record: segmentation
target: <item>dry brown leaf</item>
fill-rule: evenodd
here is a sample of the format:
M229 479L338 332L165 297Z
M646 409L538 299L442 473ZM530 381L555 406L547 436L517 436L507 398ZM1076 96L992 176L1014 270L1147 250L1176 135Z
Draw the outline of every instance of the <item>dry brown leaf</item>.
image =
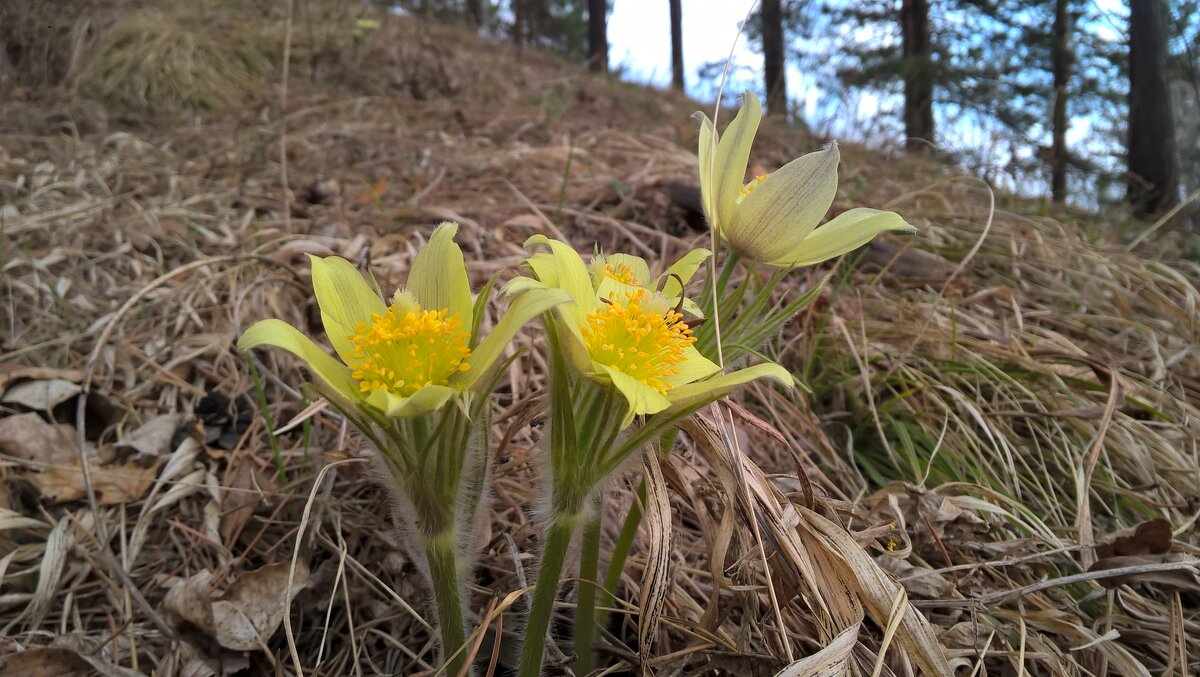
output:
M640 612L638 626L638 638L640 655L649 656L663 607L673 585L670 572L672 521L668 491L658 459L656 447L647 447L643 455L644 477L647 497L644 514L648 546L645 569L640 594Z
M10 384L27 379L43 380L48 379L61 379L77 383L82 379L82 372L77 369L59 369L43 367L31 367L26 365L8 362L2 362L0 366L0 390L6 389Z
M260 472L255 463L249 459L243 458L225 479L226 488L221 493L221 507L222 515L219 529L222 543L230 547L263 500L263 492L273 492L278 488L273 474Z
M74 429L70 425L48 423L37 413L25 413L0 419L0 452L16 458L51 465L76 465L76 459Z
M1177 568L1164 569L1151 569L1139 572L1101 578L1096 581L1101 585L1110 589L1125 585L1143 583L1160 585L1175 589L1200 593L1200 585L1197 581L1195 573ZM1087 572L1094 572L1120 568L1162 564L1160 559L1142 556L1114 556L1100 559L1089 568ZM1195 566L1200 569L1200 563Z
M844 568L845 579L857 588L860 598L875 622L886 627L894 601L903 589L877 565L863 548L856 543L844 529L818 514L801 507L798 512L805 518L805 526L812 529L833 553ZM928 621L919 611L907 604L895 636L927 675L947 675L952 674L943 650L938 642Z
M162 604L163 618L180 630L194 629L210 636L225 648L240 651L254 650L266 643L282 623L289 570L289 564L285 562L269 565L243 574L221 595L213 595L211 589L212 573L205 570L179 582L168 592ZM311 579L307 565L300 561L292 586L293 597L299 591L309 586Z
M134 462L146 465L153 463L172 451L171 443L184 421L184 415L176 413L157 416L146 422L116 444L117 451L122 454L132 454Z
M48 411L78 395L81 391L81 387L76 383L69 380L58 378L37 380L23 380L10 387L5 391L2 402L10 404L18 404L39 411Z
M828 644L817 653L795 661L777 673L776 677L837 677L850 674L851 659L860 629L860 624L854 624L841 632Z
M81 675L99 675L103 677L144 677L144 673L134 670L113 665L95 657L82 654L72 649L57 647L38 647L0 657L0 674L27 677L77 677Z
M1170 550L1172 538L1172 530L1169 522L1161 517L1138 524L1132 534L1118 535L1111 542L1099 545L1096 549L1097 556L1102 559L1118 556L1126 556L1152 554L1163 554Z
M52 504L80 500L86 496L86 486L75 448L74 429L69 425L47 423L36 413L27 413L0 419L0 451L13 457L32 462L22 475ZM124 503L142 498L149 489L157 471L158 463L145 467L132 463L91 466L92 483L99 503L107 505ZM95 452L90 443L85 447L85 452L94 464Z
M91 480L99 505L114 505L139 500L147 494L157 474L158 464L144 466L132 463L106 465L91 467ZM52 503L63 503L83 499L87 493L82 470L77 463L27 472L25 476L39 491L46 500Z

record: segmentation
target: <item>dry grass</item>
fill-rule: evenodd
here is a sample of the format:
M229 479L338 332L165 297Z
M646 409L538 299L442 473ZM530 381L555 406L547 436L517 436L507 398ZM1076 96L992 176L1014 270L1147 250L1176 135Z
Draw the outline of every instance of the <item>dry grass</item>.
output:
M201 14L185 15L149 10L130 13L118 18L83 49L76 77L85 94L102 100L115 109L163 114L184 111L217 111L244 104L252 95L265 93L270 86L267 77L274 71L271 52L274 47L265 35L257 33L235 18ZM203 32L195 30L197 23L207 26Z
M4 194L2 387L53 376L91 388L81 422L70 399L53 411L74 432L83 422L99 513L78 497L56 504L48 493L82 486L73 453L30 455L9 444L0 453L0 655L26 649L28 659L168 675L291 672L289 641L275 626L241 650L230 629L195 623L177 598L207 603L209 589L235 599L277 599L284 589L271 564L289 563L303 530L291 620L299 663L321 675L409 673L426 669L433 656L419 580L389 529L387 503L362 463L328 465L363 453L338 417L294 390L304 377L294 361L271 352L253 373L232 346L239 329L262 317L281 317L319 333L302 253L334 252L370 265L384 289L400 283L415 249L438 219L457 219L475 283L512 272L533 232L560 232L579 245L640 252L670 260L708 235L690 229L662 190L668 181L694 181L694 104L675 95L601 81L546 57L480 41L455 30L391 19L369 43L337 42L341 24L310 34L299 14L286 134L292 213L282 214L278 117L251 108L117 132L67 135L29 123L67 105L41 98L1 105L0 190ZM889 204L922 229L914 245L944 256L954 269L908 270L897 260L884 272L841 262L827 291L775 350L811 384L812 396L788 397L767 388L752 391L717 424L695 421L686 444L661 464L669 516L671 574L650 656L637 657L640 586L650 544L639 540L604 642L603 660L675 674L773 674L792 658L906 675L934 641L965 674L1183 674L1200 669L1195 568L1200 469L1200 268L1194 262L1124 253L1112 232L1000 195L926 162L846 147L839 207ZM480 548L477 605L492 631L512 636L537 543L530 467L540 427L532 418L544 370L535 352L515 361L497 396L494 519ZM818 143L778 127L765 130L757 159L769 167ZM1169 553L1155 553L1162 538L1128 538L1118 552L1093 546L1156 516L1171 525ZM181 433L139 453L130 442L143 422L173 413ZM224 418L196 406L212 392L249 397ZM631 498L624 484L608 507L610 538ZM1097 558L1123 575L1086 573ZM121 483L137 467L153 481ZM134 586L124 585L107 552L127 571ZM793 276L798 288L818 278L814 272ZM490 635L476 655L491 656Z

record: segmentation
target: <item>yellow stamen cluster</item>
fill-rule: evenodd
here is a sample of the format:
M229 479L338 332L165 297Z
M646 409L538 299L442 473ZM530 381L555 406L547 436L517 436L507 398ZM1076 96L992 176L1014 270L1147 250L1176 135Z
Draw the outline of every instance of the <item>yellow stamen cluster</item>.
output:
M629 264L625 263L621 263L614 265L610 263L606 263L604 267L604 275L607 277L627 285L640 286L643 282L637 278L635 272Z
M624 300L613 298L587 317L582 333L585 344L593 360L633 377L664 395L671 386L662 379L678 373L676 365L685 359L684 350L696 341L691 329L683 320L682 313L669 309L664 313L651 310L646 307L647 293L643 288L626 293Z
M456 314L448 316L448 309L403 311L392 305L385 314L373 314L370 323L360 322L349 339L355 349L349 360L352 376L359 381L360 392L369 393L382 389L403 397L410 396L426 385L446 385L453 374L469 370L470 365L465 361L471 352L468 346L469 334Z
M740 197L744 198L751 194L752 192L768 178L769 174L763 174L755 177L755 179L741 187L740 193L741 193Z

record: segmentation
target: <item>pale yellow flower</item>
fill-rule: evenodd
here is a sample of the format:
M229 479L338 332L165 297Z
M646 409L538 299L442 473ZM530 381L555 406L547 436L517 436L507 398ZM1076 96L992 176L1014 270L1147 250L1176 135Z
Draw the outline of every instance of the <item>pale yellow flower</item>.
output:
M703 208L710 225L721 239L744 257L775 267L787 269L814 264L849 252L865 244L883 231L916 232L897 213L866 208L849 209L818 228L836 195L840 157L836 142L825 149L797 158L775 172L743 183L753 141L761 119L761 105L756 95L746 91L741 109L722 135L718 136L713 124L702 112L696 114L701 123L698 151Z

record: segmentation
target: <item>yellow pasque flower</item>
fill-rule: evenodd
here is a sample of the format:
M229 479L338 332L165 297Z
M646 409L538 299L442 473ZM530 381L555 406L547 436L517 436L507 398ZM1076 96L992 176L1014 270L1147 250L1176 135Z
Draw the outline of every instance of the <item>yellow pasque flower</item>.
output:
M823 150L803 155L771 174L759 176L747 184L743 184L752 144L761 119L761 105L756 95L746 91L741 109L722 135L718 135L712 122L701 111L696 114L701 123L698 148L702 202L707 219L717 235L739 253L755 261L779 268L787 269L814 264L849 252L865 244L883 231L916 232L897 213L866 208L850 209L818 228L819 223L828 211L836 194L840 156L836 142Z
M550 251L532 255L527 261L537 279L518 277L505 288L510 293L549 288L565 290L573 302L557 306L556 314L562 348L577 371L593 381L613 385L630 404L622 425L627 427L635 416L657 413L669 409L691 409L725 395L741 385L766 376L789 386L794 381L786 369L774 363L761 364L727 374L720 374L720 367L695 350L693 333L680 311L682 286L709 253L703 250L684 257L678 265L678 278L667 276L660 292L640 285L649 275L645 262L633 256L611 255L592 267L600 272L594 280L579 254L566 243L537 235L526 241L526 246L545 245Z
M592 275L593 285L598 296L606 299L616 293L641 288L658 292L673 304L682 299L682 309L692 316L699 317L703 314L694 301L684 296L684 288L711 254L708 249L698 248L688 252L656 278L652 279L648 263L642 257L621 253L595 256L589 266ZM535 254L534 258L550 254Z
M412 417L438 409L455 393L472 392L488 384L490 374L514 334L532 318L569 299L563 291L543 289L520 295L486 338L478 340L474 308L462 251L454 241L457 223L441 223L413 261L406 288L395 294L389 307L372 289L352 264L339 257L310 257L314 290L326 333L341 360L336 359L295 328L278 319L262 320L245 331L237 344L244 350L264 345L280 347L300 357L314 375L347 402L365 404L390 417Z

